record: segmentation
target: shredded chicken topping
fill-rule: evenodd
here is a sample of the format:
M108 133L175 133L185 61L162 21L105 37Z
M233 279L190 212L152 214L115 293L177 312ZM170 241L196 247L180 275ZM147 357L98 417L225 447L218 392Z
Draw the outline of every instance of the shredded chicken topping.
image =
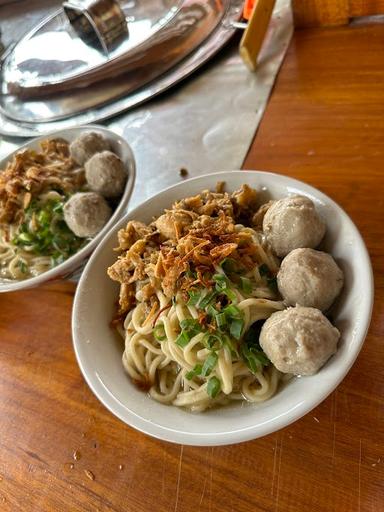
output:
M255 232L246 228L237 229L236 224L246 218L248 226L256 209L257 193L247 185L243 186L233 194L205 191L195 196L186 198L175 203L172 208L153 221L148 226L139 221L130 221L118 234L119 247L116 249L120 254L117 260L108 270L108 276L122 284L119 301L119 316L134 307L136 300L146 301L148 312L157 304L156 289L161 290L169 299L179 290L186 293L191 287L199 286L208 287L212 285L212 276L220 262L229 257L237 261L246 269L252 269L258 261L259 244L254 243Z
M22 222L25 210L33 198L48 190L57 190L64 193L72 193L80 189L85 183L85 176L83 168L79 168L69 155L69 145L64 139L51 139L40 142L41 152L27 149L19 152L8 162L4 170L0 171L0 223Z

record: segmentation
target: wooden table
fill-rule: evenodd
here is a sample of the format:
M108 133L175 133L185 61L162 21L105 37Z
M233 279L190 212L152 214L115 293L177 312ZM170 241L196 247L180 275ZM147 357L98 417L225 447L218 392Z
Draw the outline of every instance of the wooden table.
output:
M304 180L330 195L350 214L364 237L371 255L375 274L376 293L372 324L362 352L346 379L326 401L298 422L270 436L240 445L212 448L183 447L155 440L133 430L111 415L90 392L81 375L72 350L70 316L75 285L64 281L28 291L0 295L0 510L10 512L113 511L144 512L213 512L296 511L379 512L384 510L384 245L383 237L384 209L383 163L384 159L384 24L333 29L301 31L295 34L261 126L243 167L270 170Z

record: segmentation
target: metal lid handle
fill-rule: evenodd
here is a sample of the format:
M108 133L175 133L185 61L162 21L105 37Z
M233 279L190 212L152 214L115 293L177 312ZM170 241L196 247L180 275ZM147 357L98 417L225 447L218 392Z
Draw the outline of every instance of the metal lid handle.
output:
M121 43L122 40L128 37L128 28L125 16L118 1L116 0L70 0L63 3L63 10L72 26L81 39L89 45L100 45L103 51L107 54Z

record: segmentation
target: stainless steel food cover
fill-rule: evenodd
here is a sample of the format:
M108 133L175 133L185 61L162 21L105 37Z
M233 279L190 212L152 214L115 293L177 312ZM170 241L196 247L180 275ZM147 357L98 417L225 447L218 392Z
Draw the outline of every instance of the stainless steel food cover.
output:
M30 97L66 90L70 87L84 86L97 81L131 71L136 71L149 66L156 69L157 76L168 70L202 43L220 23L228 4L225 0L152 0L120 2L121 11L125 14L126 29L116 47L108 47L104 38L83 37L80 30L76 26L76 19L68 19L69 6L77 3L80 9L82 2L65 2L63 9L44 21L21 40L3 63L3 78L8 93Z
M172 74L175 83L202 64L226 43L235 30L231 24L241 17L242 0L132 0L128 1L108 0L69 0L63 3L63 8L44 20L24 37L5 58L2 67L2 79L0 101L0 111L12 120L24 123L43 123L67 118L99 107L149 88L157 94L172 85L168 79L166 87L154 85L164 82L163 77L176 68L180 71ZM152 92L147 91L138 98L138 102L151 98ZM136 102L127 101L127 108L131 108Z

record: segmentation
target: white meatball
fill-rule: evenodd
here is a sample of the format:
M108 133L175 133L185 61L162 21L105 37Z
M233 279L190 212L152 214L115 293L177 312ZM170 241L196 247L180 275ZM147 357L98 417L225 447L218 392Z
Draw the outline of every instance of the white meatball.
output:
M70 144L69 148L71 156L76 163L80 165L84 165L88 159L89 159L96 153L110 149L110 144L108 140L100 133L91 131L85 131Z
M297 375L311 375L317 372L336 351L340 333L318 309L298 306L281 311L272 314L262 327L259 340L262 348L275 367L283 373L291 373Z
M263 230L269 243L276 254L280 257L287 255L292 250L303 247L315 248L319 244L325 233L325 224L318 214L313 203L309 198L298 195L294 195L277 201L270 206L265 215L263 221Z
M330 254L316 250L307 248L301 248L292 251L284 258L277 276L278 289L286 304L294 306L295 305L318 308L323 311L327 310L331 306L335 299L339 294L343 285L343 273Z
M112 213L111 209L105 199L97 193L90 192L84 193L76 193L68 200L64 206L64 219L68 226L75 235L79 237L91 237L96 235L104 226L110 218Z
M86 179L91 189L92 190L108 198L114 198L122 195L127 178L127 172L121 159L116 155L109 151L103 151L92 156L85 164L85 171Z

